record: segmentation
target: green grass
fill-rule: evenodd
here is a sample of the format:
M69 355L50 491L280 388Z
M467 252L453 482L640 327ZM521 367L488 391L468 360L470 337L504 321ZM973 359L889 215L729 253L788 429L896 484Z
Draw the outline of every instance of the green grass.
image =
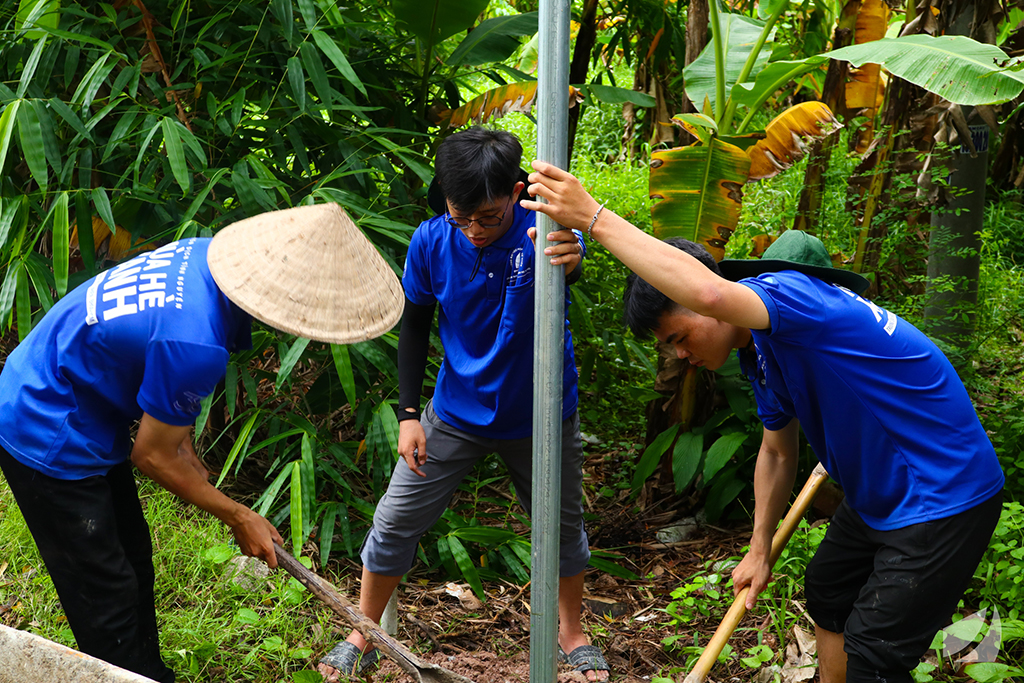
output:
M251 681L256 683L301 680L328 647L337 640L324 609L312 604L315 599L283 571L273 572L265 588L253 594L220 579L229 557L239 554L236 547L228 546L232 536L223 524L146 480L140 481L140 495L153 536L157 608L163 658L182 681ZM0 586L0 605L16 598L16 625L71 648L76 646L51 582L6 482L0 477L0 565L8 564Z

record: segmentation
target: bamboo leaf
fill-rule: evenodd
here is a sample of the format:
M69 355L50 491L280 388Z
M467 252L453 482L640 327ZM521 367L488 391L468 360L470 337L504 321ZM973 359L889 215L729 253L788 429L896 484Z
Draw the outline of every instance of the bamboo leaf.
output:
M48 38L44 35L38 39L34 48L24 65L18 88L15 96L19 99L24 97L34 75Z
M305 70L309 75L322 107L330 111L332 104L332 96L327 76L319 52L313 44L306 42L300 48L300 54Z
M638 491L646 480L656 471L662 457L674 440L679 429L679 425L677 423L659 434L645 450L635 468L632 483L632 488L634 492Z
M23 342L31 330L32 326L32 318L31 303L27 271L23 262L19 262L19 267L17 270L15 300L19 342Z
M311 34L316 44L320 49L336 67L344 78L354 86L365 96L367 95L365 87L343 53L334 41L326 34L322 31L318 30L312 30Z
M18 260L11 263L7 270L5 278L3 283L0 287L0 328L5 328L13 307L16 294L19 272L24 266L22 260Z
M116 232L116 226L111 207L105 188L97 187L92 190L92 195L93 203L100 217L109 229L113 236Z
M742 199L742 186L747 180L751 159L740 149L715 138L710 145L683 147L653 153L649 183L651 197L662 200L653 205L652 214L655 235L663 239L670 236L681 236L703 245L719 261L724 255L724 249L738 222Z
M327 506L321 525L320 532L320 562L321 566L325 566L329 559L333 543L333 536L335 531L337 512L339 506L337 504Z
M185 222L191 220L196 214L212 190L220 180L229 170L228 168L218 168L212 175L203 188L195 198L184 215L182 220Z
M276 390L279 391L285 382L290 376L294 367L300 358L311 340L306 338L298 337L281 360L281 366L277 375L276 386Z
M70 109L66 103L56 97L49 100L50 106L78 133L91 142L93 141L91 133L85 126L76 113Z
M80 105L84 110L88 110L98 90L115 64L108 65L107 61L112 53L108 52L100 57L90 68L82 78L70 102Z
M1020 64L1020 60L1007 60L1006 54L997 46L977 42L967 37L956 35L934 36L921 34L879 40L862 45L851 45L820 56L848 61L856 67L869 63L881 65L892 74L928 90L953 103L963 105L994 104L1012 99L1024 90L1024 72L1007 69L1006 66Z
M397 417L390 403L382 403L377 411L381 418L381 425L391 449L392 455L396 462L399 458L398 446L399 426Z
M287 71L289 82L295 102L300 111L305 109L305 97L306 91L305 78L300 58L296 57L291 57L287 63Z
M197 437L201 435L207 423L214 398L214 394L212 393L200 400L201 410L195 424L195 433Z
M182 143L177 128L178 122L166 116L161 123L166 151L173 175L183 192L183 197L187 195L191 182L191 176L186 165Z
M317 23L315 8L312 0L298 0L298 7L307 31L312 31L315 27Z
M520 47L519 37L536 34L538 30L538 17L539 13L535 11L521 14L494 17L487 19L471 30L445 62L450 66L467 65L474 66L504 61Z
M286 480L290 480L292 467L284 467L269 487L264 491L256 502L253 507L261 516L266 516L277 497Z
M303 537L308 536L312 525L315 502L315 475L314 452L315 444L313 439L308 432L303 434L300 451L302 464L300 470L302 480L303 526Z
M281 25L283 36L286 42L291 45L294 26L294 21L292 4L292 0L271 0L271 7L278 20Z
M295 461L291 466L290 495L290 521L292 548L292 554L297 558L301 553L304 536L303 531L302 479L301 472L301 461Z
M692 482L698 470L703 452L703 435L692 432L685 432L680 434L673 451L672 466L676 495L681 495Z
M61 146L56 137L54 124L51 114L43 100L32 100L28 103L35 111L36 117L39 122L45 157L58 176L62 173L63 164Z
M123 140L138 117L138 113L134 110L130 110L121 116L110 135L101 159L101 163L105 162L114 152L118 144Z
M334 364L350 407L354 409L356 404L355 384L349 352L347 345L336 344L332 344L331 348Z
M27 165L31 174L45 195L48 184L48 170L44 148L42 132L36 109L29 103L23 102L18 111L18 125L20 145Z
M787 169L804 156L809 147L808 142L822 139L843 126L823 102L809 101L791 107L774 118L766 129L766 137L746 151L751 160L749 175L751 181L772 177Z
M216 483L216 487L219 488L231 467L237 460L239 467L244 458L238 456L247 449L252 438L256 423L260 416L260 411L254 411L250 416L240 431L237 439L230 450L220 475Z
M63 297L67 290L68 280L70 238L69 233L69 197L67 192L61 192L55 203L53 214L52 245L52 257L55 283L55 287L58 298Z
M44 28L56 28L59 22L59 0L20 0L15 18L15 32L25 31L25 39L35 40L45 35Z
M4 203L2 212L0 212L0 254L3 254L3 248L6 244L12 226L18 213L22 210L28 208L28 195L22 195L20 199L9 200ZM4 319L4 315L0 315L0 322Z
M0 117L0 169L3 168L17 118L18 112L23 100L15 100L7 105Z
M44 314L52 308L54 302L50 292L52 285L52 279L43 264L44 259L37 254L31 254L24 262L32 286L36 292L39 302Z

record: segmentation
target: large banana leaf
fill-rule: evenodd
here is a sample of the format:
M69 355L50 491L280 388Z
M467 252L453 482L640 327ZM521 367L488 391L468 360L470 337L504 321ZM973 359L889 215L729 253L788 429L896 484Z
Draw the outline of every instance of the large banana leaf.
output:
M453 66L463 64L472 66L495 62L502 62L521 46L518 37L537 34L538 28L538 11L516 15L495 17L483 21L470 32L448 59L446 63Z
M470 27L489 4L487 0L392 0L392 9L397 20L426 44L435 45L447 38Z
M804 156L808 148L807 142L821 139L842 127L826 104L820 102L810 101L793 106L775 117L766 128L766 137L746 151L752 162L749 173L749 180L758 180L772 177L787 169Z
M764 23L736 14L723 14L721 18L725 84L725 92L731 91L763 29ZM716 100L716 77L714 41L711 41L694 61L684 69L685 91L691 102L701 106L706 98L710 101L713 111L718 111L718 104ZM769 58L771 51L770 44L765 42L747 79L752 79L763 69Z
M724 248L738 224L742 199L742 185L747 182L750 168L750 159L742 149L714 138L709 145L682 147L653 153L649 183L650 197L661 200L652 207L654 234L660 238L680 236L704 245L718 261L724 256Z
M445 110L439 114L439 123L446 121L449 128L456 128L472 121L481 125L492 117L499 118L510 112L529 113L536 97L538 83L534 81L513 83L490 90L475 98L453 111ZM580 91L570 85L567 104L570 109L583 99Z
M852 69L845 89L846 105L849 110L867 109L872 111L880 107L884 92L884 86L881 75L881 65L877 63L868 63L858 68ZM856 15L854 45L862 45L884 39L888 27L889 9L887 4L881 0L863 0Z
M957 104L966 105L990 104L1008 101L1024 91L1024 73L1011 71L1005 68L1009 60L1004 52L996 46L977 42L967 37L951 35L934 37L922 34L874 41L863 45L853 45L819 56L845 60L858 67L868 63L880 64L891 73Z

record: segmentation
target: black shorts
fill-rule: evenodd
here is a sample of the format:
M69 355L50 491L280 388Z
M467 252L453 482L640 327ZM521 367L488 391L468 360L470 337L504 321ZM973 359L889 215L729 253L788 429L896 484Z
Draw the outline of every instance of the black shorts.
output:
M848 664L847 683L864 680L911 681L909 671L916 667L938 630L945 626L963 594L991 538L1002 509L1002 491L985 502L950 517L888 531L872 530L844 501L834 517L818 550L806 569L805 586L808 612L818 626L844 635Z

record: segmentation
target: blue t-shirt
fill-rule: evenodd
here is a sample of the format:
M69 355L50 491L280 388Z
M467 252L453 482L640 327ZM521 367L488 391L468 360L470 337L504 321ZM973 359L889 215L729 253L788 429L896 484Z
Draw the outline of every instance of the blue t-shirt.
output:
M783 271L740 280L762 298L770 317L770 330L752 330L758 367L743 363L744 373L752 380L760 418L768 430L779 430L796 417L820 462L844 490L850 505L872 529L889 530L951 516L987 500L1003 487L1003 475L996 454L953 367L934 343L907 321L843 288L794 271Z
M145 412L167 424L182 426L193 423L200 411L200 403L224 376L230 351L251 346L250 317L226 298L213 281L206 259L209 238L179 241L138 256L85 282L59 301L20 345L9 355L0 377L0 445L24 465L58 479L75 480L104 473L130 456L130 427Z
M513 439L532 435L534 292L534 246L526 231L535 224L535 214L515 205L513 223L502 237L481 251L439 215L424 222L414 232L407 256L403 278L404 294L417 305L439 304L439 335L445 350L433 398L433 409L442 420L463 431L488 438ZM565 322L563 366L563 420L577 410L577 379L571 334L567 318ZM569 305L569 287L565 287L565 311Z

